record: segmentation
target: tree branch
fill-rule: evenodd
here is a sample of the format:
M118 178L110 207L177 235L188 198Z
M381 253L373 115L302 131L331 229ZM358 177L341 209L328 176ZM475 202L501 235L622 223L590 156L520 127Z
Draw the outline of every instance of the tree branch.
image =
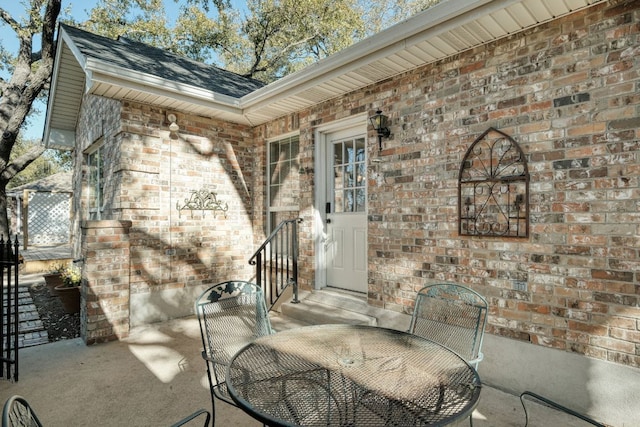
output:
M49 0L42 23L42 30L41 55L43 60L53 59L55 50L55 44L54 37L56 26L56 22L61 9L61 0Z
M14 176L18 173L26 168L30 164L38 158L45 150L44 145L35 145L22 155L14 159L8 163L4 169L1 174L2 180L10 181Z
M19 32L21 28L19 24L5 9L1 8L0 9L0 19L1 19L6 23L17 33Z

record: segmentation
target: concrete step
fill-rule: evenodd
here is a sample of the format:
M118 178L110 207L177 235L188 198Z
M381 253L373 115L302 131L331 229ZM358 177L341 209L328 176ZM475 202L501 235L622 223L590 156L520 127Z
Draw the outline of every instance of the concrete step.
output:
M377 325L377 318L366 313L367 309L367 303L363 296L337 290L322 290L311 292L300 292L299 303L285 302L279 308L280 315L285 318L287 322L297 322L301 325L309 325L335 323L352 324Z
M331 288L324 288L322 290L308 293L305 298L305 301L316 302L332 306L353 312L363 313L367 311L368 307L365 295Z
M297 328L306 326L310 326L310 324L301 320L288 317L278 312L274 312L270 312L270 317L271 325L274 330L278 332L285 330Z

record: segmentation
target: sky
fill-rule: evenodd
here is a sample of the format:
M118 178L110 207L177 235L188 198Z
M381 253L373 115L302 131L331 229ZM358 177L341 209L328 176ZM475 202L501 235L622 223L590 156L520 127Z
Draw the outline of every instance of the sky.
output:
M33 107L38 110L38 114L31 114L28 119L28 123L23 124L22 134L24 139L41 139L43 135L46 110L46 103L37 101ZM78 0L68 1L62 0L62 9L71 8L69 15L78 22L83 22L88 18L89 12L100 0ZM9 12L14 19L19 20L26 15L25 8L22 3L28 3L28 0L0 0L0 7ZM18 47L18 43L14 32L4 24L0 24L0 43L8 50L12 52L16 51ZM171 10L177 10L177 6L173 0L164 0L166 10L168 11L167 18L171 20ZM240 0L232 0L233 7L239 7L244 8L245 2ZM11 77L5 72L0 71L0 76L5 79ZM39 42L34 41L34 45Z
M46 106L45 102L37 102L33 106L39 110L38 114L32 115L28 118L29 122L23 125L22 135L24 139L41 139L43 135L46 110ZM79 0L70 2L63 1L62 8L71 7L71 16L78 21L82 21L87 19L89 10L96 4L98 0ZM5 48L11 52L15 52L19 46L14 32L4 24L0 26L0 41ZM25 8L21 1L13 0L0 0L0 6L11 14L14 19L19 20L26 16ZM8 78L9 76L6 72L2 72L2 78Z

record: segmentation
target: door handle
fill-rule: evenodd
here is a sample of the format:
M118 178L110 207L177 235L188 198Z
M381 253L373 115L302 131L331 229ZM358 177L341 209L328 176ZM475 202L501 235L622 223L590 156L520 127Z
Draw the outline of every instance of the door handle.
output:
M327 218L326 222L327 224L331 223L331 219L329 218Z

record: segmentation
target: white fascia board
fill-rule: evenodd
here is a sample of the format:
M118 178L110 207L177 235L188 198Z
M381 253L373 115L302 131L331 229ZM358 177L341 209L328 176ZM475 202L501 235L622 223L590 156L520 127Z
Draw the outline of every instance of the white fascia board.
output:
M93 87L96 82L115 84L125 88L155 95L164 96L216 108L220 108L233 113L241 114L238 99L230 96L221 94L194 86L173 82L163 78L148 74L126 69L120 68L93 58L88 58L85 70L87 74L87 87Z
M245 109L245 113L255 111L268 104L296 94L367 64L376 61L419 42L460 27L473 21L513 6L539 0L445 0L435 6L424 11L383 31L357 43L300 71L282 78L241 98L241 105ZM572 10L597 3L603 0L579 0L579 4L573 5ZM516 32L525 29L521 27Z
M316 85L348 71L381 58L408 45L408 41L418 35L425 37L429 31L433 33L439 33L458 26L462 24L461 17L473 10L488 4L495 4L495 8L502 8L522 0L446 0L441 3L387 29L363 40L329 57L319 61L300 71L284 77L277 81L255 91L245 96L241 99L243 107L250 110L258 108L265 103L271 102L275 99L282 98ZM465 17L464 21L472 19Z
M66 32L63 27L60 27L60 37L67 47L70 49L76 60L82 69L85 69L86 62L87 58L82 54L73 41Z
M49 141L51 130L50 126L51 120L51 116L53 109L53 104L55 97L59 72L58 63L59 65L58 57L59 55L56 56L56 61L54 64L54 69L51 80L52 84L49 95L48 99L46 112L43 132L43 136L42 141L45 147L49 147Z
M54 65L51 80L51 86L48 99L43 132L43 137L42 141L45 147L49 147L49 141L51 134L50 121L51 123L51 116L53 109L53 105L57 89L57 83L59 79L60 69L60 63L63 50L63 46L58 46L56 50L56 55L54 61ZM69 45L61 36L60 42ZM61 34L65 32L62 29Z

